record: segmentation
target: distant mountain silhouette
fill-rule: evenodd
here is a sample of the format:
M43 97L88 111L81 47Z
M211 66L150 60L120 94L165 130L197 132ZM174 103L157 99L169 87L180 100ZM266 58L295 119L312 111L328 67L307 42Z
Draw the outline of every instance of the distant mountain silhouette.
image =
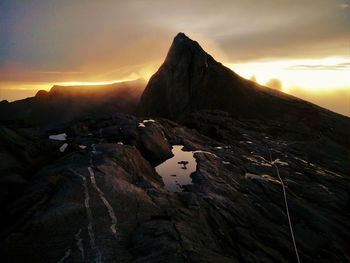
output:
M24 121L36 124L44 124L66 122L85 115L97 115L110 114L117 112L129 113L134 112L139 101L145 86L145 81L139 80L122 82L105 85L62 86L57 85L53 86L49 92L42 90L38 91L35 97L20 100L10 103L3 101L0 105L0 121L24 120Z

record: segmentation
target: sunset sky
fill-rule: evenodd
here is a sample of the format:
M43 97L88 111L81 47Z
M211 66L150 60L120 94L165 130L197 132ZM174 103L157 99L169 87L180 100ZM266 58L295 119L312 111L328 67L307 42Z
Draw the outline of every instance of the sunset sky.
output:
M350 0L243 0L215 1L209 0L187 1L160 1L72 0L34 0L28 1L0 0L0 100L5 99L10 101L34 95L38 89L48 89L55 83L64 84L106 82L135 79L141 77L147 79L156 71L164 59L174 36L181 31L200 43L202 47L216 59L244 77L253 78L261 84L266 84L343 114L350 116Z

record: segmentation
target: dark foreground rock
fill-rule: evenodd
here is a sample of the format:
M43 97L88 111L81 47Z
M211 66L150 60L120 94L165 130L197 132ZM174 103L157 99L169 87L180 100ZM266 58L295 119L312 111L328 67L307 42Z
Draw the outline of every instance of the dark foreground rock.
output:
M4 212L1 235L2 254L8 262L213 262L292 262L296 260L288 225L281 184L269 157L275 160L287 189L288 203L301 262L347 262L349 258L348 244L349 240L349 179L346 164L335 169L332 161L326 162L315 159L297 149L287 136L277 136L266 133L268 129L258 132L246 123L235 122L230 116L222 113L222 118L230 121L226 128L236 132L227 141L224 136L204 136L197 131L164 119L157 119L153 122L146 122L145 128L139 126L145 120L121 114L108 118L82 121L66 127L68 148L63 154L54 148L57 154L49 164L33 170L24 183L24 187L1 208ZM198 169L191 175L193 183L185 186L183 192L175 193L166 190L161 178L150 164L160 156L167 156L168 149L146 152L142 141L147 128L153 127L150 133L155 145L182 144L189 150L198 151L194 154ZM214 125L212 116L205 122L202 115L201 127ZM55 143L43 137L27 141L35 145L37 141ZM347 155L340 160L332 160L346 163ZM219 119L220 113L211 113ZM78 145L86 145L84 150Z

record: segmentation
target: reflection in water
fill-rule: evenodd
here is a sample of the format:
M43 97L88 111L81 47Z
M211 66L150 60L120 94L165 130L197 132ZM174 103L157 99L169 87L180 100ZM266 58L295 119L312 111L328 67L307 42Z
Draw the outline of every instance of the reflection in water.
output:
M196 169L196 161L193 156L193 152L189 151L182 151L183 145L173 145L172 154L173 152L174 156L156 167L156 171L162 178L164 182L166 189L173 192L181 192L183 185L191 184L192 180L190 176ZM183 168L186 167L186 169Z

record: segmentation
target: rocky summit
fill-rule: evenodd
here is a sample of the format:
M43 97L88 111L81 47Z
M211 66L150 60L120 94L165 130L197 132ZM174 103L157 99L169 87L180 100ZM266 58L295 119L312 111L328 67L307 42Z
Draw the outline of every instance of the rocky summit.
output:
M129 89L106 88L100 96L74 88L54 87L49 93L39 92L36 97L13 103L2 102L0 106L0 192L1 224L0 239L2 262L262 262L349 262L350 226L349 175L350 152L349 137L350 119L299 99L246 80L214 60L197 43L180 32L175 38L163 64L151 78L143 93L139 83L124 83ZM71 115L67 105L75 105L75 114Z

